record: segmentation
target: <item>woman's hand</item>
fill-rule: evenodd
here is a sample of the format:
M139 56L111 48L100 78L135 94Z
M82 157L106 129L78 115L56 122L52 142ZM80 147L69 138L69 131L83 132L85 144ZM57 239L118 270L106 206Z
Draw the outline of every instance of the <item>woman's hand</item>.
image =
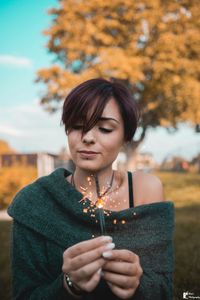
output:
M102 257L102 253L112 249L116 246L112 242L112 238L108 236L102 236L97 238L96 238L82 242L76 244L64 251L63 256L63 261L62 272L67 273L74 285L77 288L87 292L91 292L98 284L101 277L101 270L106 260Z
M102 277L107 281L110 288L115 295L122 299L127 299L131 297L135 292L140 282L140 279L143 273L139 260L138 256L132 252L128 250L113 250L105 252L102 256L108 261L103 265Z

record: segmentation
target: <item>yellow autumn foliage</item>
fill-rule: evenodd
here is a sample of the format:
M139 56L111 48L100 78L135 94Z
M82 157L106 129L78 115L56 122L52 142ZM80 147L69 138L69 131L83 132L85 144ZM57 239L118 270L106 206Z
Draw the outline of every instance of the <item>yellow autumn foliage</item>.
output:
M15 152L9 145L6 141L0 139L0 155L3 154L8 154L15 153Z
M200 8L199 1L195 0L166 1L154 0L135 1L131 0L117 0L113 1L97 0L90 1L86 0L60 0L58 6L49 11L52 17L51 25L44 33L48 38L47 49L57 57L59 63L55 63L50 67L39 70L37 74L37 81L45 83L46 88L41 99L42 106L49 111L54 111L60 107L60 103L71 89L82 81L95 77L114 78L121 80L127 85L135 97L142 112L141 127L141 141L145 136L147 128L161 125L166 127L175 126L180 122L188 122L194 126L200 122L199 90L200 58L200 36L199 32Z
M6 167L0 168L0 209L3 209L7 207L11 202L15 194L22 188L33 181L37 178L37 169L34 167L32 167L24 165L17 165L10 167Z

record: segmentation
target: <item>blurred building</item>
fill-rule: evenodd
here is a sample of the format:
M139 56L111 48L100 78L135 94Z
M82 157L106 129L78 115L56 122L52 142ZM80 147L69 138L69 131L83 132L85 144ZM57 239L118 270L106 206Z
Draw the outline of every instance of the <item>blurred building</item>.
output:
M30 154L23 153L8 153L0 154L0 168L6 167L21 166L29 166L34 167L37 169L37 173L38 177L44 176L49 174L55 170L56 169L62 167L68 169L69 171L73 171L74 169L74 165L72 161L71 160L69 155L65 149L61 149L60 153L56 155L51 153L42 152L38 153L28 153Z
M0 157L0 168L5 167L10 167L18 165L18 166L22 165L36 167L37 171L38 177L49 174L50 173L55 169L55 161L57 157L56 155L48 153L33 153L29 154L21 153L15 153L11 154L1 154Z
M190 168L191 172L200 173L200 153L195 157L194 157L190 163Z
M160 167L161 170L168 171L186 172L190 170L190 163L184 158L180 156L174 156L169 158L168 158L163 161Z
M160 165L161 166L158 166L160 170L164 171L183 172L200 173L200 153L195 156L195 157L190 160L189 160L185 158L180 155L177 155L167 156Z
M130 159L129 157L128 164L128 169L132 171L135 170L139 170L150 171L154 169L158 166L153 157L152 153L148 152L136 152Z
M152 154L149 152L141 152L141 153L136 151L132 156L127 159L126 153L120 152L115 162L114 163L114 168L116 168L120 170L127 170L127 169L131 171L136 170L140 170L149 171L158 167L158 166L154 159Z

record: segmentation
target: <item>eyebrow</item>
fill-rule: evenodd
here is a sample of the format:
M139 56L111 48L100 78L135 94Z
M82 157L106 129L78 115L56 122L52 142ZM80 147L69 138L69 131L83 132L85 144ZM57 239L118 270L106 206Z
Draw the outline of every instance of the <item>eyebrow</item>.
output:
M119 123L119 121L113 118L109 117L101 117L100 116L99 121L107 121L112 120L118 123Z

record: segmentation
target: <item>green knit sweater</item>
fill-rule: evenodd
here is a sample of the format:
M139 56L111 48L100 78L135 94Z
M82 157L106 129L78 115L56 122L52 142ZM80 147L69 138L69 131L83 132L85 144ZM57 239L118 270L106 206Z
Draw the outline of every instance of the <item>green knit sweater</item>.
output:
M13 299L20 300L57 300L72 299L63 286L62 261L63 252L69 247L77 243L100 235L100 228L98 220L98 210L92 209L90 200L81 201L82 195L64 178L70 174L67 170L61 168L56 170L52 174L40 178L20 191L15 197L8 209L9 216L13 217L12 246ZM132 251L140 257L140 262L144 272L139 286L132 300L172 300L173 255L174 206L172 202L167 201L139 206L117 212L113 212L105 216L107 234L112 236L117 249L127 249ZM84 295L83 299L105 299L113 300L120 299L113 294L103 278L94 291Z

